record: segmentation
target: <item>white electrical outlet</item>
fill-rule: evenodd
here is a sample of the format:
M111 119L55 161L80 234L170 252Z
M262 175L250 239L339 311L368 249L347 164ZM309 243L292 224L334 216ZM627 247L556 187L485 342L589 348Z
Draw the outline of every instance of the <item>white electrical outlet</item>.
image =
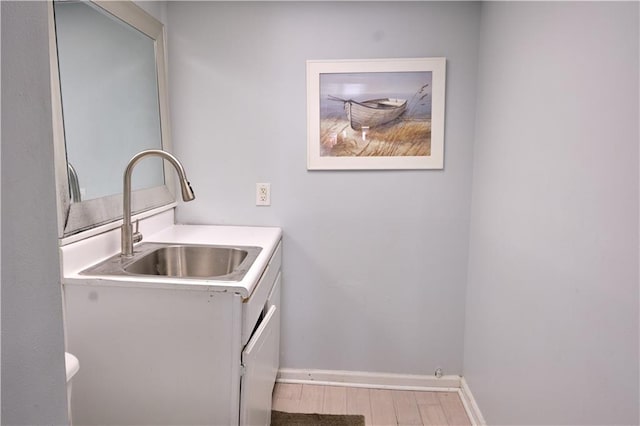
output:
M256 206L270 206L271 202L270 201L270 183L256 183Z

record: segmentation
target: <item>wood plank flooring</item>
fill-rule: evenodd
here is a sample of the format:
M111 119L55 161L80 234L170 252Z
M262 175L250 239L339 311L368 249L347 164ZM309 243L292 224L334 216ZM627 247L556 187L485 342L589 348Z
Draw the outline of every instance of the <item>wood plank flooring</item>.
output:
M458 394L454 392L407 391L312 385L276 383L273 395L273 409L278 411L332 414L361 414L365 416L365 425L370 426L397 426L414 425L418 426L453 425L471 425Z

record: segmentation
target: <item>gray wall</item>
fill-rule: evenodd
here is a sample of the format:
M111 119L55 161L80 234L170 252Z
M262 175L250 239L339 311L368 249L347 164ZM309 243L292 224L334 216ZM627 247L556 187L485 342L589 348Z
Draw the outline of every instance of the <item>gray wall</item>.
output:
M2 401L1 420L3 425L53 425L67 423L66 393L62 319L62 304L58 262L55 187L54 182L51 101L49 77L47 6L44 2L3 2L1 4L2 12L1 57L2 75L2 287Z
M1 342L2 340L0 336L0 424L1 422L1 406L2 396L1 365L1 351L2 347ZM1 277L0 280L0 331L1 329L1 316L2 312L1 305L2 307L1 292ZM0 42L1 44L2 24L2 9L0 6ZM0 132L0 182L1 180L1 147L2 143L1 130ZM1 276L1 266L2 262L1 251L1 243L0 246L0 278ZM2 214L1 213L1 195L0 198L0 223ZM0 242L1 240L1 224L0 226ZM0 68L0 81L2 72L1 71L1 65ZM1 115L1 103L0 101L0 117ZM0 125L1 123L1 116L0 118ZM0 86L1 88L1 81Z
M198 199L178 208L179 223L279 225L284 229L282 368L316 368L430 374L439 366L448 374L461 374L471 174L479 19L479 4L322 2L192 3L181 2L168 4L170 95L174 144L177 155L183 160ZM432 57L447 56L447 87L445 169L437 171L375 171L342 172L306 171L306 59ZM255 207L255 182L272 183L272 207Z
M638 413L638 113L638 3L605 3L503 3L483 5L473 186L469 272L466 312L464 373L489 424L639 424Z

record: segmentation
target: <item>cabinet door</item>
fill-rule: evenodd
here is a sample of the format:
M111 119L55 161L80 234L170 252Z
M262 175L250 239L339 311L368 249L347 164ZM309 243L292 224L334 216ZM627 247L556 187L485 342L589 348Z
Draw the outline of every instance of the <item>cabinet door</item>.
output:
M269 308L265 317L242 353L242 363L244 367L244 372L241 383L240 414L240 425L269 425L270 421L272 394L279 362L279 341L280 313L278 307L274 305Z

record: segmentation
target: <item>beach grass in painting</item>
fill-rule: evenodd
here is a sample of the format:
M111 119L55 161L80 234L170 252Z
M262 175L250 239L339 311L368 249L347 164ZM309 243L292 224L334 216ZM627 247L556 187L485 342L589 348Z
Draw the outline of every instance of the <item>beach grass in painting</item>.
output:
M339 118L320 119L320 156L339 156L358 157L381 156L429 156L431 152L431 119L413 120L406 120L400 119L387 125L370 129L355 130L351 128L347 120Z

